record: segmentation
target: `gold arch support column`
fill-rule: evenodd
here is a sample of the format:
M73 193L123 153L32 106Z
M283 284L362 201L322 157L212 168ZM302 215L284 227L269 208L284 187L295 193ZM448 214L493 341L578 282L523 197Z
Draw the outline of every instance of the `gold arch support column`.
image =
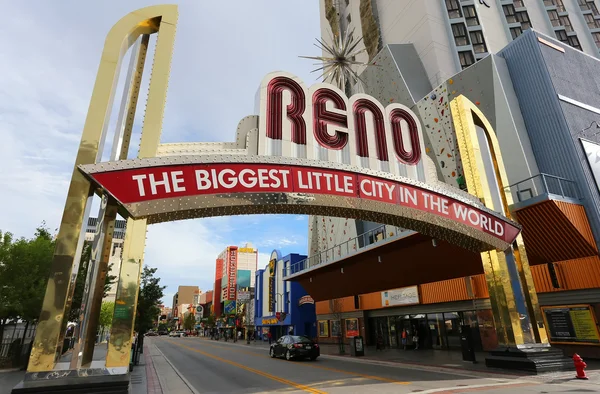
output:
M165 64L170 64L177 14L177 5L161 5L144 8L130 13L113 26L106 39L79 148L76 159L63 215L56 242L56 248L34 343L27 371L31 373L53 370L61 353L66 323L65 317L69 311L88 218L91 198L94 192L89 181L81 174L77 167L83 164L92 164L100 161L103 151L108 121L111 112L122 59L129 48L143 34L152 34L161 31L157 54L160 48L161 55L155 59L155 72L149 94L153 94L148 102L146 123L153 123L149 126L148 139L157 138L154 144L147 143L140 147L140 152L150 156L154 145L154 152L160 133L169 69ZM132 226L136 230L140 226ZM160 91L162 85L164 90Z
M519 235L513 246L505 251L493 251L481 253L482 262L491 302L499 344L510 347L516 347L529 344L548 344L547 337L525 249L521 235ZM476 196L489 208L501 213L511 219L509 207L512 203L512 194L504 188L508 182L497 138L491 125L481 111L463 95L455 98L450 104L468 191ZM493 168L486 169L481 147L487 145ZM478 134L478 127L484 131Z
M135 219L128 218L117 291L114 314L106 359L106 368L124 368L129 366L133 334L144 254L147 226L147 219ZM155 157L160 139L173 49L176 31L177 15L175 6L174 11L167 16L163 15L158 28L158 36L155 53L141 138L138 154L138 158L146 158Z

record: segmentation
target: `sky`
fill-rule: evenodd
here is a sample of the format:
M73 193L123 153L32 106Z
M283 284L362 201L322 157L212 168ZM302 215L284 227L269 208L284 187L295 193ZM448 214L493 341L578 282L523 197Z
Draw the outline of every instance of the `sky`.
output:
M58 229L106 34L119 19L135 9L163 2L106 0L99 2L83 2L79 0L2 2L3 20L0 30L0 230L12 232L16 236L30 237L43 220L51 230ZM299 55L320 56L319 49L313 45L320 34L318 0L265 0L193 1L179 1L179 17L161 142L233 141L237 124L244 116L254 114L254 99L262 78L271 71L288 71L302 78L308 86L319 76L309 72L315 68L311 60L299 59ZM169 305L178 285L197 285L204 291L212 289L216 257L227 245L241 245L250 242L260 251L259 268L264 268L271 251L276 248L283 253L307 253L307 216L253 215L249 216L219 217L166 223L149 226L144 264L157 268L162 284L167 286L163 300ZM129 158L136 155L145 98L140 101ZM152 57L148 56L141 93L146 92ZM121 94L120 84L116 94L115 109ZM109 146L114 128L110 127L107 140ZM114 110L110 125L117 121ZM95 203L91 216L96 216L97 208Z

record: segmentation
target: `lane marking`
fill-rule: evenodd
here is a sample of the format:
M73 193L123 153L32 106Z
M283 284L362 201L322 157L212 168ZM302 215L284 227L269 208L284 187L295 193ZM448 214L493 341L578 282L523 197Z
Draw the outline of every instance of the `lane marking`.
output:
M304 391L313 393L318 394L326 394L326 392L313 388L309 386L298 383L285 379L276 376L253 368L248 367L242 364L229 360L220 357L186 345L179 344L172 340L167 340L177 346L178 346L201 354L205 356L237 367L248 371L268 378Z
M177 375L181 378L184 383L190 390L193 394L200 394L193 386L183 375L174 365L164 354L159 348L156 344L152 343L154 346L162 356L173 369ZM166 384L164 385L161 384L161 387L165 387L166 389ZM160 375L157 374L161 380L162 380L160 376Z
M359 364L364 364L376 366L381 366L406 370L418 370L433 373L472 378L487 379L493 381L504 381L508 379L516 379L525 380L532 377L528 375L516 374L506 372L467 370L459 368L446 367L422 364L404 361L398 362L383 361L372 359L349 358L341 356L326 354L322 354L321 358ZM235 343L221 342L221 346L234 346L246 348ZM202 339L198 342L208 342L208 339ZM259 346L253 349L260 350ZM193 338L185 338L190 340Z
M411 384L411 382L401 381L389 378L382 377L373 375L369 375L361 373L343 370L335 368L321 366L317 365L301 364L296 364L307 367L320 369L329 371L333 372L342 373L365 378L372 380L376 380L391 383L405 385ZM271 358L270 356L259 354L256 352L244 350L238 351L238 352L251 355L256 357L267 358ZM232 348L225 345L220 346L215 344L207 343L205 345L221 349L231 350Z

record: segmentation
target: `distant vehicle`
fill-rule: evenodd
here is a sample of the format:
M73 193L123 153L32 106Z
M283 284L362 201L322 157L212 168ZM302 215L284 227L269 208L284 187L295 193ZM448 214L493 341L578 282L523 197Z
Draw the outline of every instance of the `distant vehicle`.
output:
M184 337L186 336L185 332L181 331L172 331L169 333L169 337Z
M310 339L304 336L299 336L287 335L280 338L275 342L270 345L269 353L272 358L279 357L284 357L289 361L293 359L304 358L308 358L313 361L317 359L320 355L320 350L319 345L314 342Z
M158 333L154 331L149 331L151 332L148 332L144 335L147 336L156 336L160 335Z
M166 331L158 331L158 335L161 336L167 335L170 334Z

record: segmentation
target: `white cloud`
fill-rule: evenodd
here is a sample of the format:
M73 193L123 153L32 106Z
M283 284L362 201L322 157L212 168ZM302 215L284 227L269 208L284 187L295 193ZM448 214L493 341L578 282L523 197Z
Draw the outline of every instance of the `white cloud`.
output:
M59 225L77 149L84 123L105 37L111 26L128 12L160 1L106 1L93 3L65 0L57 3L35 2L10 2L3 5L4 20L0 30L0 47L3 51L0 68L0 229L21 236L31 236L36 226L45 219L52 230ZM256 89L264 75L273 70L287 70L300 76L309 84L315 81L311 63L296 56L316 53L312 44L319 33L318 3L301 0L284 1L232 1L226 6L219 2L184 1L180 3L178 28L165 114L163 142L232 140L239 119L253 112ZM213 286L215 256L227 245L239 243L245 239L260 248L297 247L299 253L305 253L306 229L300 215L296 226L287 226L283 214L272 217L256 217L216 218L155 225L149 229L145 262L157 267L163 283L168 285L164 302L169 305L177 284L198 284L204 291ZM141 98L132 144L137 143L145 101ZM266 265L270 251L260 254L259 267Z

